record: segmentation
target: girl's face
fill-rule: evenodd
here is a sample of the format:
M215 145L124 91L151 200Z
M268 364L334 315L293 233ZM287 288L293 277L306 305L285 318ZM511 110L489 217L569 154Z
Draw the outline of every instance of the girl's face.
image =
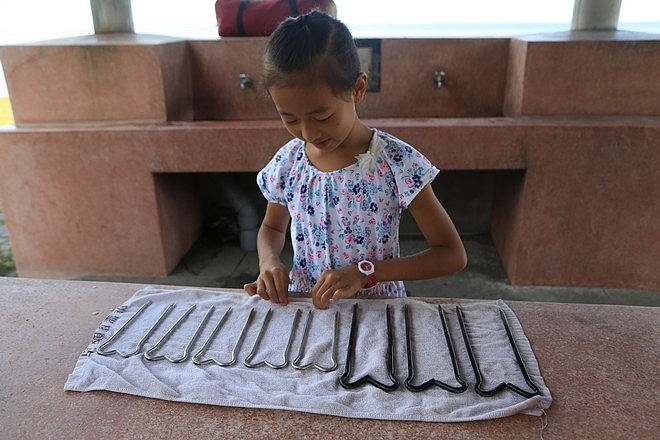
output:
M310 84L281 87L270 87L269 93L284 124L288 131L294 136L305 141L308 146L317 149L319 153L331 153L351 143L358 120L355 105L363 99L366 88L366 75L361 75L356 82L354 90L349 94L339 97L335 95L329 85L323 82L315 82Z

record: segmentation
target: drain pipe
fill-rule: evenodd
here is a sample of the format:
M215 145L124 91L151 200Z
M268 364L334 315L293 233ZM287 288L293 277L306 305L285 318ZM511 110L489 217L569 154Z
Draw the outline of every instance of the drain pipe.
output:
M243 191L238 183L228 175L222 174L216 176L216 182L223 195L237 214L237 218L239 229L240 245L242 250L249 252L257 250L257 234L261 221L258 208L250 197Z

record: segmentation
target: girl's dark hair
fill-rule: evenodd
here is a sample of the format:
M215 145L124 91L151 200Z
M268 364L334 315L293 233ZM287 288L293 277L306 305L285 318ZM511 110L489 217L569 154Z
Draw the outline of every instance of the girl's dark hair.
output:
M265 87L278 86L282 87L319 80L325 81L337 96L352 90L361 71L356 46L350 31L342 22L322 12L313 11L308 14L284 20L272 34L267 42L263 57L263 68L262 75Z

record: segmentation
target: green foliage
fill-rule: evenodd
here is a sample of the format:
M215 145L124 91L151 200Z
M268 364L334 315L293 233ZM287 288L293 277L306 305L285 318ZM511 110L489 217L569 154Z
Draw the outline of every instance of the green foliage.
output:
M16 276L16 270L10 245L7 236L4 216L0 211L0 276Z
M0 276L16 276L16 270L11 250L1 249L0 252Z

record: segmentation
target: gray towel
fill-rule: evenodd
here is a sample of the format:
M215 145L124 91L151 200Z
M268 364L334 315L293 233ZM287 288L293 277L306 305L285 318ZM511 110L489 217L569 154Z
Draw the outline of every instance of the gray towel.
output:
M481 397L474 389L476 379L461 332L455 305L442 305L461 376L470 387L463 393L452 393L435 386L425 391L411 392L403 386L408 370L404 306L407 306L415 366L414 385L433 379L458 387L436 305L413 299L358 299L333 302L328 310L315 310L309 299L293 299L288 306L279 306L245 294L197 289L166 290L147 288L140 291L105 318L93 335L92 342L79 358L65 385L65 390L78 391L106 390L167 400L228 406L281 409L358 418L450 422L491 419L521 413L540 416L553 400L542 378L535 356L513 311L503 302L470 302L461 305L467 334L483 378L482 389L490 389L503 382L511 383L523 390L530 390L516 360L500 315L503 309L530 380L539 388L541 394L528 398L506 389L491 397ZM391 384L387 367L388 347L386 309L390 305L395 377L402 383L395 391L386 392L368 383L352 390L342 387L338 379L344 374L354 304L358 306L353 368L348 383L367 375L384 384ZM336 355L338 366L334 371L324 372L315 368L297 369L290 365L299 352L309 310L313 311L308 335L298 365L314 363L323 367L330 367L335 313L339 316ZM207 350L197 360L212 359L228 363L250 312L254 307L254 315L236 352L237 363L226 367L211 362L199 365L191 361L209 339ZM182 355L186 346L194 338L188 359L175 363L167 359L149 360L144 356L180 318L180 323L159 348L150 352L152 359L167 356L174 360ZM152 326L154 331L135 355L125 358L119 354L101 355L96 351L123 326L123 330L104 349L129 354ZM287 366L277 369L266 366L249 368L242 364L254 346L252 363L282 364L290 334ZM260 343L254 344L268 309L271 315ZM142 312L127 325L123 325L148 301ZM208 338L224 316L223 322L214 338ZM170 311L156 327L157 319L173 304ZM300 317L293 326L297 309ZM192 304L194 309L184 317Z

